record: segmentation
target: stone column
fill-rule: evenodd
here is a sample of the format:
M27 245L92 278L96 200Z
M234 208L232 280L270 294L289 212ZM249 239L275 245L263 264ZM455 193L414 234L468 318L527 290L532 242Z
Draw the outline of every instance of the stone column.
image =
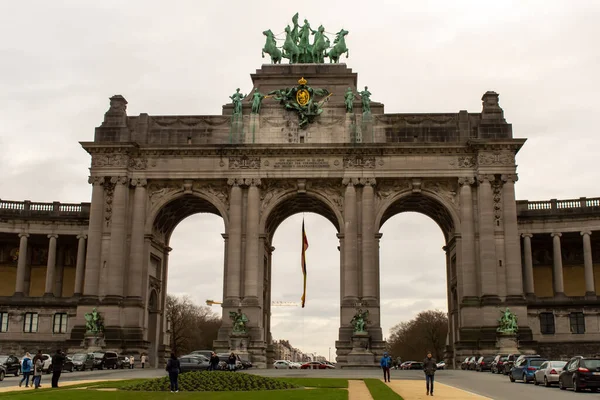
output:
M355 301L358 300L358 275L357 252L357 203L355 187L356 179L351 179L345 178L342 183L346 186L344 197L344 248L344 292L345 298Z
M552 233L551 236L553 239L553 278L554 296L565 297L564 289L563 270L561 248L561 244L560 237L563 235L560 233Z
M93 185L92 192L92 198L90 208L90 212L87 247L85 265L85 275L83 295L97 297L99 292L99 282L102 240L104 203L104 185L105 177L89 177L88 182Z
M361 178L363 184L362 201L362 296L363 300L373 300L377 299L377 272L375 266L375 238L373 226L374 222L374 191L373 186L375 183L375 178Z
M107 297L123 297L124 291L124 280L126 272L124 267L125 253L126 228L127 200L127 196L129 179L124 176L116 176L111 178L111 183L115 184L113 203L112 210L110 237L110 251L108 257L108 286L106 289Z
M46 276L45 285L45 290L44 297L54 297L54 284L55 280L56 258L56 248L58 235L54 234L48 235L49 241Z
M494 226L494 213L493 194L491 186L491 182L495 180L494 175L478 175L479 187L479 246L481 286L481 292L483 303L494 304L499 302L497 284L496 256Z
M461 255L462 261L460 267L461 272L460 276L463 301L465 299L477 299L477 286L475 256L475 243L474 228L473 209L472 186L475 182L474 177L463 177L458 180L460 187L460 200L461 236Z
M523 239L524 247L524 276L525 280L524 285L525 293L529 296L535 295L534 284L533 266L532 259L531 237L534 236L530 233L526 233L522 235Z
M133 210L130 245L130 257L128 275L128 280L127 297L142 300L142 282L146 282L143 278L143 264L148 261L145 258L144 234L146 214L147 194L146 189L147 179L131 179L131 185L134 187Z
M592 254L591 241L590 237L592 233L591 231L583 231L581 233L583 240L584 264L585 282L586 292L586 296L596 296L595 283Z
M506 287L507 297L519 300L523 298L523 279L521 261L520 241L518 231L516 202L514 185L518 178L517 174L506 174L501 177L503 184L502 188L503 208L504 243L505 251Z
M229 216L229 227L227 235L228 242L227 245L227 261L226 278L227 282L226 287L227 288L226 299L230 299L239 300L240 296L241 268L242 219L242 198L241 179L229 179L227 184L231 186Z
M15 291L14 295L21 296L25 296L25 278L27 266L27 256L28 240L29 234L25 233L21 233L18 235L20 240L16 279L15 287Z
M83 290L83 285L85 262L85 251L86 241L87 235L83 234L77 235L78 243L76 265L75 282L74 295L81 295Z
M245 249L246 251L244 281L244 303L258 304L259 266L259 249L259 221L260 199L260 192L258 186L261 184L260 179L246 179L245 182L248 186L248 193L246 207L246 244Z

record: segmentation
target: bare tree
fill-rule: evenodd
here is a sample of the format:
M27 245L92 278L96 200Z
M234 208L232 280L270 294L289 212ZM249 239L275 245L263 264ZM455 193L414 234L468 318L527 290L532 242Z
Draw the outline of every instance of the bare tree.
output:
M448 321L447 314L438 310L432 310L419 313L413 320L406 322L402 322L391 328L388 343L388 348L391 354L395 357L400 357L404 360L420 360L425 357L427 352L431 352L437 360L443 359L444 351L448 329Z
M171 341L170 345L173 352L177 354L185 354L194 350L203 349L212 349L212 342L216 340L219 327L221 323L221 318L208 307L195 304L188 296L178 297L172 295L168 295L166 309L167 317L171 322Z

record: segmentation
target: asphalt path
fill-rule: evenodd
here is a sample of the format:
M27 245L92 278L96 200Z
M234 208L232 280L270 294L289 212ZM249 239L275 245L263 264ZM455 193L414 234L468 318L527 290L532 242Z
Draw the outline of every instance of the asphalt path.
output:
M542 386L536 386L532 383L526 384L519 381L511 383L507 376L492 374L488 372L481 373L473 371L451 370L443 370L436 373L436 381L496 400L533 399L556 400L582 398L599 398L598 394L594 394L590 392L576 393L571 390L562 391L556 386L549 388ZM245 372L262 376L279 377L344 378L348 379L381 378L382 374L380 369L374 368L372 369L362 369L300 370L296 369L288 370L280 370L270 369L264 370L251 369ZM59 382L71 382L76 381L149 378L161 377L166 375L165 369L141 368L113 370L99 370L69 373L63 372ZM391 376L393 380L424 380L422 371L413 371L391 370ZM0 387L17 387L21 377L8 376L0 383ZM51 375L45 374L42 378L42 386L50 386Z

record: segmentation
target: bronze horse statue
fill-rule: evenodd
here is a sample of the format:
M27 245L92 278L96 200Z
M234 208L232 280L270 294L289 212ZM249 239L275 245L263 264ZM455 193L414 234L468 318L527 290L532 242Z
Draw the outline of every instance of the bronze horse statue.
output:
M342 29L336 34L336 38L334 41L334 45L332 49L326 54L330 59L330 63L338 63L341 55L345 53L347 58L349 57L349 51L346 46L345 37L349 32L343 29Z
M267 37L265 45L262 51L262 57L264 58L266 53L270 55L271 59L271 63L274 64L281 63L282 57L282 52L277 48L275 39L274 35L270 29L266 31L263 31L263 35Z

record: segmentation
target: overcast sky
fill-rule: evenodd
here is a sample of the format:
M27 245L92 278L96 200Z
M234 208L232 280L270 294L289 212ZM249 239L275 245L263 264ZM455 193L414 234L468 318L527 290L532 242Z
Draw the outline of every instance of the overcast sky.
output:
M122 94L128 101L128 115L218 114L237 86L245 93L253 89L249 75L267 61L260 56L266 28L281 33L296 11L316 28L322 23L328 32L348 29L349 59L342 58L359 76L359 86L368 85L374 101L385 103L385 112L480 112L482 94L489 89L498 92L507 121L513 124L514 136L529 139L517 156L519 178L516 198L535 200L600 196L597 186L600 177L596 154L600 143L598 123L600 8L599 1L377 1L229 2L201 1L25 1L0 2L0 185L1 199L74 202L90 201L91 187L86 183L90 158L77 142L93 140L94 128L101 123L111 95ZM434 222L421 214L405 213L388 220L381 230L382 323L386 337L392 325L411 318L419 311L447 306L443 234ZM273 309L272 328L274 339L286 339L306 352L333 353L339 318L339 259L335 227L321 216L305 214L309 242L307 308L281 307ZM173 233L168 292L189 295L199 302L222 297L223 220L211 215L196 215L185 220ZM280 225L274 237L273 300L298 301L302 284L299 267L301 215L293 216Z

